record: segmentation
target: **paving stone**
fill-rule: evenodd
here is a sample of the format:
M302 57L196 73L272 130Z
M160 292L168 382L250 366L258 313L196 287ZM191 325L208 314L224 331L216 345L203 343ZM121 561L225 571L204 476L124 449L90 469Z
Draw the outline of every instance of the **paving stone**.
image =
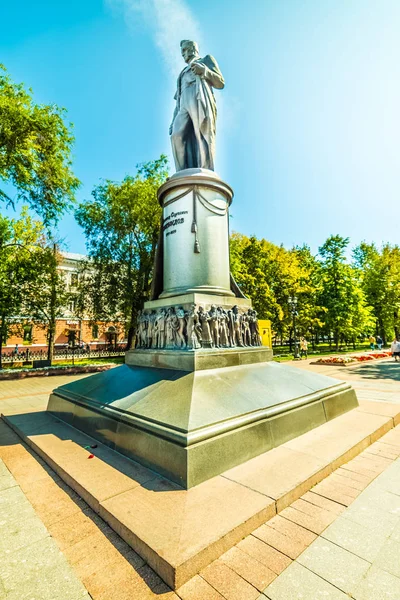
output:
M253 532L253 536L258 538L267 544L268 544L280 552L293 560L299 556L309 545L309 541L301 541L265 525L264 525Z
M262 563L255 559L245 552L236 547L233 547L226 553L219 558L224 562L233 570L244 579L260 591L264 590L276 577L276 574Z
M382 443L378 441L373 444L365 450L365 455L370 454L376 456L381 456L392 460L396 460L400 455L400 448L395 450L395 447L390 448L387 444Z
M59 547L63 550L81 541L87 537L98 532L98 526L91 516L93 513L90 509L81 513L80 511L47 526L50 533L56 540Z
M329 482L334 484L336 483L341 486L346 484L346 487L350 487L360 492L364 490L369 485L369 481L368 483L358 481L352 478L347 477L342 474L344 469L341 474L336 472L329 477Z
M343 506L348 507L354 500L354 496L344 493L342 489L338 489L340 486L333 484L335 483L330 484L322 482L322 483L315 486L312 490L314 494L318 494L328 499L343 505Z
M183 600L223 600L224 597L207 582L203 578L197 575L194 577L181 587L176 592L179 598Z
M129 585L130 578L138 567L139 566L143 566L144 562L141 558L137 563L134 558L132 561L132 556L128 553L127 555L118 557L115 561L108 564L107 568L98 569L86 577L82 577L82 581L90 594L95 598L107 588L117 588L123 585ZM136 586L136 581L134 581L134 589Z
M400 441L398 442L392 442L386 439L386 435L379 440L379 444L383 447L381 448L385 448L390 452L395 453L399 453L400 455Z
M354 502L353 507L356 510L359 506L363 511L364 508L369 506L374 507L378 507L381 511L400 517L400 496L381 488L379 484L376 486L372 486L365 491L359 499Z
M365 456L360 457L360 456L343 465L342 468L346 470L351 471L373 477L378 475L382 473L392 462L385 459L380 459L380 461L374 460L370 460L370 458ZM385 463L381 462L385 460Z
M262 540L252 535L250 535L239 543L237 547L251 556L263 564L276 574L279 574L291 564L292 560L286 555L282 553L275 548L262 541Z
M400 597L400 579L391 574L376 567L372 566L360 583L353 591L353 598L356 600L398 600Z
M375 506L371 506L370 502L364 502L351 507L343 514L343 518L350 520L359 524L368 529L382 531L388 538L396 526L399 522L399 517L383 511Z
M1 491L0 494L0 525L7 523L11 519L17 518L19 520L31 517L35 515L34 509L18 486L15 486Z
M393 529L390 534L390 539L391 539L399 543L400 543L400 520Z
M74 492L62 482L56 485L52 479L34 481L26 492L26 496L45 525L48 526L69 516L87 508L87 504Z
M65 558L54 541L49 537L47 537L37 542L21 548L6 557L0 562L0 577L7 592L17 589L21 584L21 580L30 579L41 576L42 572L52 568L56 565L65 563Z
M49 536L48 531L41 521L37 516L29 517L20 520L16 519L10 522L9 526L1 527L0 546L0 553L9 554L27 545L36 542Z
M395 476L397 475L393 470L389 469L389 470L382 474L382 475L379 479L379 485L374 487L379 488L400 496L400 476Z
M307 514L290 506L282 511L279 515L309 530L316 534L321 534L326 528L335 518L334 513L329 513L326 515L317 514L313 515Z
M15 480L7 468L1 460L0 461L0 491L13 487L15 487L17 484Z
M295 509L307 515L314 516L324 519L334 519L337 515L326 509L322 507L316 505L306 500L302 497L291 504L291 508Z
M340 515L346 508L345 506L334 501L324 497L311 491L309 491L301 497L301 499L310 503L316 506L324 509L328 511L332 512L337 515Z
M392 538L389 538L381 549L373 564L373 566L381 569L388 572L397 577L400 578L400 543L396 541Z
M67 563L61 563L48 570L40 571L40 577L35 577L21 580L19 586L15 589L7 594L7 600L73 600L90 600L90 597L83 585L76 577L70 567Z
M329 492L333 489L338 493L351 498L353 500L360 494L360 490L356 489L349 484L352 482L346 483L338 482L337 477L331 475L312 489L316 493L320 493L326 490Z
M266 526L274 529L279 532L288 536L300 542L309 545L316 537L316 535L300 526L287 520L283 518L279 515L269 520Z
M374 530L368 529L357 523L341 517L340 517L322 533L322 537L364 559L371 563L375 560L381 549L387 540L387 534L378 529Z
M266 597L271 600L349 600L348 596L332 585L317 575L296 562L293 562L265 591Z
M323 538L319 538L297 559L300 564L312 571L344 592L350 594L372 564Z
M110 544L102 532L97 532L92 535L87 537L74 545L64 549L64 553L69 562L73 565L78 575L81 579L85 579L95 572L101 569L108 568L110 564L116 561L120 558L120 553L117 548Z
M154 593L154 600L158 599L159 600L180 600L176 593L169 588L163 581L160 585L155 587L153 591Z
M400 430L398 425L397 427L388 432L382 437L380 441L383 443L386 443L391 444L400 448Z
M380 473L390 466L395 459L383 457L378 455L373 455L369 453L369 447L352 461L351 460L349 464L353 463L361 465L376 471Z
M362 483L367 487L376 477L376 475L370 476L365 475L344 469L343 467L339 467L335 472L337 474L342 476L349 480L348 485L350 485L350 481L356 481Z
M223 561L217 560L201 571L200 575L202 577L228 600L256 600L259 596L259 591L243 579L236 573L226 565Z

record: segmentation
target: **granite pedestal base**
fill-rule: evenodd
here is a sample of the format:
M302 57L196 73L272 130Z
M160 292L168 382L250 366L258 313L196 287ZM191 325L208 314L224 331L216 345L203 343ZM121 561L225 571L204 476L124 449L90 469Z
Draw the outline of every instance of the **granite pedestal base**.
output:
M349 384L334 379L270 361L250 364L240 362L240 349L236 358L237 364L220 368L195 368L196 354L192 368L157 368L127 364L57 388L50 397L48 410L59 418L94 437L108 446L154 470L187 489L192 487L308 431L357 406L358 402L354 391ZM247 350L248 361L254 351L254 359L261 349ZM232 361L235 350L230 355Z

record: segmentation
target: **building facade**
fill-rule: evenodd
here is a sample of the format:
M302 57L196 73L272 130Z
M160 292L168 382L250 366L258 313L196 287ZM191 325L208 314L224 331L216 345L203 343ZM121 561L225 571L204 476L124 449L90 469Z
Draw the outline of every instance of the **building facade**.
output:
M74 346L88 347L92 350L104 348L114 348L126 343L124 327L124 323L109 323L101 321L94 323L87 318L77 318L75 314L75 306L74 293L78 289L80 265L87 257L81 254L66 252L61 252L62 258L59 269L65 280L70 297L68 305L64 308L62 316L58 318L56 323L55 350ZM3 351L8 352L15 349L16 344L22 350L28 349L35 350L43 350L47 348L47 328L43 325L31 322L28 314L20 319L16 319L15 327L11 327L10 335L3 347Z

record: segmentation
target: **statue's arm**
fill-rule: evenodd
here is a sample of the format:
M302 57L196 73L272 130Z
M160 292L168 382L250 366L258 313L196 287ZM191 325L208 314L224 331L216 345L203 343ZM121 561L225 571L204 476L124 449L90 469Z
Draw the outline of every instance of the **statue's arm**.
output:
M173 126L175 119L179 111L178 104L178 93L177 91L174 97L174 98L176 101L176 103L172 119L171 124L169 128L169 135L171 135L172 134Z
M223 89L225 85L224 79L217 62L211 55L207 55L203 60L203 64L205 65L205 69L204 78L214 87L218 89Z

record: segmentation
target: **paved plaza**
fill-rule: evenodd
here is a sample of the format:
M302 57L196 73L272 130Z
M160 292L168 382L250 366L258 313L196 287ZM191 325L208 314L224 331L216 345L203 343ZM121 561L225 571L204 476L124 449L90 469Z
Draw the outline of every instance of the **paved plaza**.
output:
M70 600L90 598L97 600L145 600L149 599L176 600L315 600L319 599L398 600L400 596L400 429L394 415L400 412L400 364L385 360L347 367L315 366L307 360L292 365L351 382L357 392L363 412L386 414L393 423L380 437L282 510L175 591L170 590L155 572L30 448L2 421L0 427L0 600ZM79 377L65 376L0 382L0 412L6 416L45 411L50 390Z

